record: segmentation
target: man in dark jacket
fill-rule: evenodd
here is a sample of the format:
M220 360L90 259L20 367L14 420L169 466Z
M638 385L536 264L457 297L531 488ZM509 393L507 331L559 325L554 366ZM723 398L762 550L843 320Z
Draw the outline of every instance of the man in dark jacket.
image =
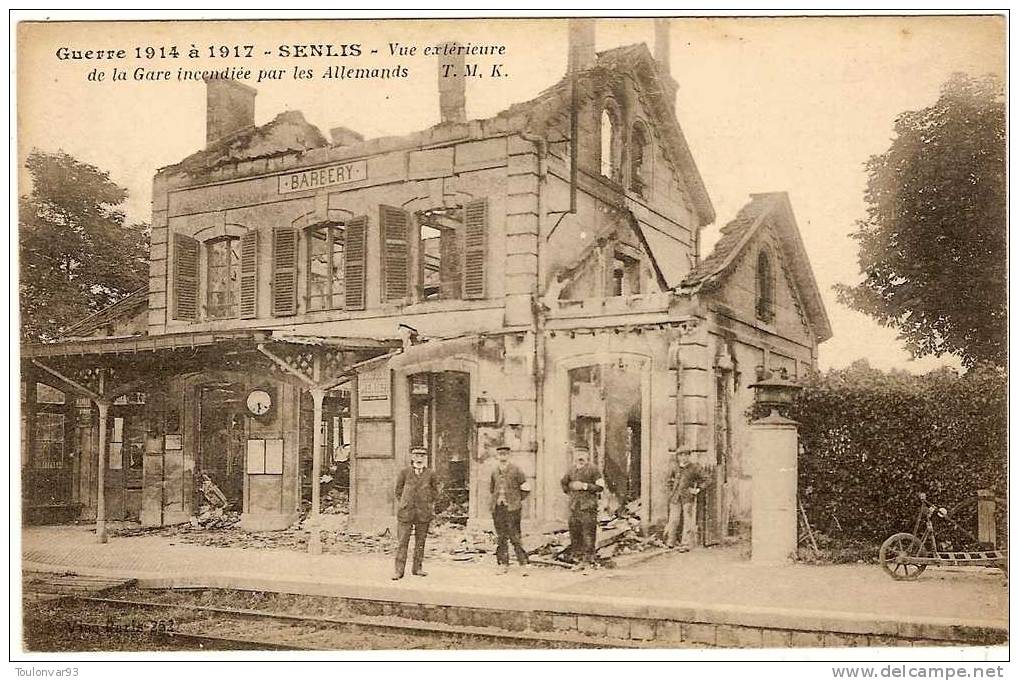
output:
M678 548L681 551L688 551L695 544L697 525L697 500L700 493L709 483L710 479L707 470L702 466L692 462L689 451L679 451L676 455L675 462L668 479L667 484L670 496L668 517L665 529L666 542L669 547L675 547L680 528L682 526L681 542Z
M561 481L563 492L569 495L569 507L570 511L569 528L571 544L571 553L574 559L582 565L594 561L595 556L597 529L597 517L599 496L604 487L604 482L601 478L601 471L589 463L589 453L587 447L577 446L573 448L573 466L563 477Z
M508 572L509 561L508 544L512 544L518 563L525 568L522 575L527 576L526 567L529 562L527 553L521 545L521 517L522 501L530 491L526 477L519 467L509 462L510 446L500 446L496 449L497 467L492 471L490 481L491 505L494 527L497 537L497 548L496 555L500 575Z
M407 559L410 536L413 530L415 541L412 568L412 574L423 577L427 574L422 569L425 544L428 529L434 514L434 507L438 492L438 484L434 473L426 468L427 449L415 448L411 450L411 466L400 471L397 477L395 490L397 502L397 549L393 579L397 580L403 578Z

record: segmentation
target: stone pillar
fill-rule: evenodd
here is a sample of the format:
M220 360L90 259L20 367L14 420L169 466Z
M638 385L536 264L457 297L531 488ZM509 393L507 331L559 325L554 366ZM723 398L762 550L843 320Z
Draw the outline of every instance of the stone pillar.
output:
M107 442L107 422L109 403L102 400L94 400L99 412L98 426L99 430L98 439L97 499L96 526L96 535L98 543L108 543L108 537L106 528L105 485L105 477Z
M751 423L751 466L752 480L751 537L751 562L771 564L788 562L795 558L798 540L797 509L798 435L796 422L785 418L774 411L770 415Z
M310 392L313 402L312 485L312 505L307 524L311 530L309 538L309 553L316 554L322 554L320 522L320 490L322 447L322 427L323 405L325 390L318 388L312 388Z

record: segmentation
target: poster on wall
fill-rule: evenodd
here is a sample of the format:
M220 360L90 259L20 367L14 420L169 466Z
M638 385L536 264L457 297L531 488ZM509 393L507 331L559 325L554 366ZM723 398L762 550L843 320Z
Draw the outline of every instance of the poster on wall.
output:
M391 373L388 366L382 366L358 375L358 418L383 418L391 416Z

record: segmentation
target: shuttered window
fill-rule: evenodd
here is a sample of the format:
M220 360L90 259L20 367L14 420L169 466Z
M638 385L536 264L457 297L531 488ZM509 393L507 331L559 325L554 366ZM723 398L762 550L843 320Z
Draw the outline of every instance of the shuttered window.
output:
M273 270L272 311L273 316L290 316L296 314L297 264L297 230L287 228L274 231L273 250Z
M360 216L347 221L344 239L344 307L349 310L365 310L367 227L369 219L365 216Z
M338 223L321 223L308 228L305 232L307 248L306 288L307 310L341 309L344 305L344 232L343 225Z
M240 252L240 239L233 237L225 237L205 242L207 262L206 280L207 284L206 305L206 316L211 319L234 318L238 316Z
M246 319L257 317L257 281L258 259L258 230L252 230L241 236L240 281L240 317Z
M199 243L196 239L180 234L174 234L174 264L173 279L174 311L173 318L177 320L193 321L197 320L198 314Z
M468 202L464 205L463 282L463 297L467 299L475 299L484 298L486 293L487 228L488 220L487 200L481 199Z
M408 296L409 284L409 239L410 217L407 212L395 207L380 205L380 212L381 264L382 302L405 300Z

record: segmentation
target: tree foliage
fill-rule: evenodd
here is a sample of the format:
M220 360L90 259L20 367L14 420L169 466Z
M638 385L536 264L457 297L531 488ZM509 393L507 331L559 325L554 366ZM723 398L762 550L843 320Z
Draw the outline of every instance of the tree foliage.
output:
M125 216L119 207L127 197L127 191L110 180L108 173L62 152L48 154L34 149L25 162L32 179L32 193L19 197L19 238L21 337L23 341L51 340L59 335L61 329L113 303L143 285L147 278L148 226L138 224L125 226Z
M960 376L949 368L918 376L902 372L881 372L860 361L849 368L809 377L789 415L799 422L800 443L799 476L800 495L812 524L823 531L830 526L832 512L840 521L845 538L879 542L896 532L909 531L917 513L918 494L924 492L937 504L949 506L973 495L978 489L992 489L1004 496L1007 484L1008 426L1007 377L1003 370L981 364Z
M868 160L867 215L852 235L859 243L859 263L865 279L857 286L836 285L840 301L877 319L883 325L895 327L914 356L958 353L967 367L985 361L1004 367L1007 357L1006 167L1005 106L1001 81L991 76L976 79L958 73L943 86L939 99L930 107L901 114L895 122L895 138L887 151Z

